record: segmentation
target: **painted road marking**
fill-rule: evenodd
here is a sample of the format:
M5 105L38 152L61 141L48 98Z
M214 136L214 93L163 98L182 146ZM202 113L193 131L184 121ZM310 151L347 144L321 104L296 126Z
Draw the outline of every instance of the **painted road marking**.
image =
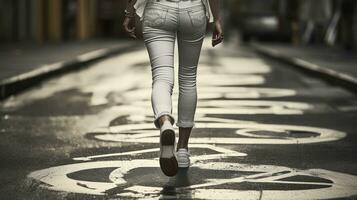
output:
M309 110L313 110L313 105L307 103L286 101L274 101L256 100L258 101L250 100L212 100L206 101L205 100L197 102L197 113L204 114L247 114L245 115L254 114L264 114L287 115L295 115L304 114L304 112ZM151 102L149 100L145 101L133 101L128 105L118 106L118 110L122 109L122 113L130 114L139 112L148 115L152 115L152 109L150 105ZM171 104L178 104L174 99ZM175 116L176 110L172 112Z
M237 163L237 158L249 155L214 145L217 144L303 144L324 142L340 140L345 137L346 133L335 130L316 127L287 125L259 124L253 121L247 121L212 117L212 114L226 114L230 115L245 114L290 114L297 115L313 109L313 105L301 102L256 100L236 100L240 99L251 99L289 97L297 94L296 90L274 88L242 87L242 85L259 85L264 84L266 80L263 75L271 72L271 68L262 61L257 59L247 59L225 58L215 63L219 68L203 65L199 68L198 85L198 100L196 132L191 138L190 143L191 149L201 149L205 152L214 151L215 153L195 155L191 156L192 166L187 173L177 175L175 181L186 180L186 184L177 187L175 182L170 191L162 187L167 181L159 169L157 156L153 158L138 159L139 155L158 153L159 148L139 149L133 151L72 158L79 163L58 166L32 172L27 176L32 180L42 182L40 186L52 190L87 194L146 199L171 198L230 199L290 199L297 200L310 198L315 199L341 198L357 195L357 176L321 169L298 169L281 166L267 165L254 165ZM115 76L97 85L92 85L82 88L83 92L93 93L90 105L100 105L112 103L120 105L110 108L108 112L114 111L131 123L99 128L86 135L90 138L106 142L158 143L159 139L157 130L152 123L146 123L152 120L152 112L150 104L151 84L150 70L149 66L144 70L133 67L139 63L137 59L126 59L126 65L135 68L119 78ZM218 137L210 135L205 133L217 129L225 136ZM142 50L139 55L142 66L148 64ZM178 87L173 90L173 102L177 103L178 95ZM207 176L195 177L204 171ZM155 186L152 180L159 180L158 185ZM219 177L214 176L220 174L225 176ZM141 176L150 176L146 179Z
M184 179L188 179L187 185L172 188L171 194L164 193L162 187L152 186L152 179L136 183L131 180L126 180L131 171L149 169L154 169L154 174L158 171L157 158L149 159L116 160L102 161L94 161L64 165L35 171L28 175L31 180L43 182L42 187L52 190L97 195L107 195L119 197L125 197L145 199L172 198L233 199L250 199L258 197L261 199L290 199L295 200L308 199L317 199L340 198L357 195L357 176L321 169L312 169L302 170L282 166L241 164L234 162L209 161L235 156L246 156L246 155L229 149L207 145L195 145L191 148L206 148L216 151L211 158L207 155L192 156L192 160L194 164L189 171L178 176ZM194 170L199 171L204 170L213 171L216 173L229 173L234 176L231 178L210 178L210 175L199 180L196 184L190 184L189 178L195 174L190 174L190 170ZM151 152L158 151L158 147L154 149L146 149L118 154L112 154L97 156L93 156L88 160L114 156L129 155L136 155ZM107 172L95 176L98 180L90 179L84 175L90 169L92 173L103 171ZM236 184L237 189L219 189L219 186ZM165 185L166 180L160 180L160 185ZM305 177L306 181L302 181L300 177ZM82 158L76 158L76 160L86 160Z
M194 163L197 161L201 161L213 159L220 159L226 157L236 157L247 156L247 154L238 152L233 150L212 145L204 144L193 144L189 147L196 148L207 149L215 151L219 153L219 154L202 155L198 157L192 157L190 162ZM148 153L153 152L159 152L159 148L152 148L150 149L138 150L126 152L109 154L98 155L85 157L77 157L73 158L73 160L84 161L89 161L94 159L110 157L116 156L133 155ZM153 158L157 160L159 159L157 158Z
M203 123L197 122L195 126L197 132L190 139L190 143L195 144L303 144L327 142L339 140L345 137L346 133L331 129L305 126L282 125L266 124L258 124L254 123L248 124L240 123L216 123L212 122L208 123ZM91 133L88 133L88 136L100 141L115 142L151 143L158 143L158 134L156 129L152 123L144 123L140 124L129 124L112 126L104 130L101 129L95 130ZM205 129L209 130L218 129L222 132L230 133L232 134L222 137L218 137L201 135L200 132L205 132Z
M251 87L229 87L203 86L198 88L197 87L198 93L198 99L213 99L217 98L238 99L248 99L246 98L253 99L268 98L287 97L294 96L298 93L294 90L290 89L268 88L262 87L263 88ZM116 94L129 102L129 100L150 100L151 88L135 88L135 90L128 91L119 93ZM178 98L178 91L174 89L173 93L172 98L176 102Z

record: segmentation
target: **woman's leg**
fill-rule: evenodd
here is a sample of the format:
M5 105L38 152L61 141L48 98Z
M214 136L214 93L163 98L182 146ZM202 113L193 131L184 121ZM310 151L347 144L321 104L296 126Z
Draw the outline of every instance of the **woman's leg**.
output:
M164 120L166 119L170 120L171 124L174 124L175 120L172 114L172 98L171 100L174 84L174 55L175 33L170 28L170 24L165 23L166 15L163 14L167 12L166 11L154 9L147 9L145 14L146 20L144 17L143 28L143 35L145 43L149 56L151 65L152 77L152 86L151 101L154 114L154 124L156 128L160 128ZM164 19L156 19L161 16Z
M173 126L175 120L172 114L172 101L171 97L173 92L174 82L174 47L176 36L176 27L174 14L171 9L163 6L164 8L158 4L155 3L145 8L143 27L143 33L145 44L149 54L152 70L152 87L151 102L155 117L154 122L155 126L160 129L160 155L159 159L160 167L164 174L168 176L174 176L178 170L178 163L175 154L175 144L176 140L175 133Z
M178 149L183 148L187 149L188 151L188 143L192 129L192 127L185 128L183 127L179 127L179 139L177 145L176 151L178 151Z
M194 118L197 102L197 90L196 86L197 68L202 46L206 31L206 26L207 20L205 14L204 5L200 6L196 6L191 10L180 13L180 21L178 33L179 69L179 87L178 110L178 119L176 124L179 128L179 140L176 148L188 148L188 142L192 129L194 126Z

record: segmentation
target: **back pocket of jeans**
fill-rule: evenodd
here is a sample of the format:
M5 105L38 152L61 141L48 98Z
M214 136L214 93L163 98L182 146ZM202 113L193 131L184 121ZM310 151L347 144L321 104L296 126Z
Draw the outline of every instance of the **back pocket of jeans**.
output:
M192 26L194 27L198 27L206 25L205 24L207 19L206 18L206 14L204 9L199 9L201 10L189 11L188 12Z
M143 23L144 26L157 27L157 28L160 27L165 24L166 21L167 9L158 8L152 7L146 7L145 10L144 14Z

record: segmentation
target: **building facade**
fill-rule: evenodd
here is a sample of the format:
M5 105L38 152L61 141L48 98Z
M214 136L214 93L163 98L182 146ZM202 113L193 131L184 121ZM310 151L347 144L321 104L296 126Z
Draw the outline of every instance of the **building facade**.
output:
M109 36L113 37L122 35L121 24L123 16L123 10L125 5L125 1L109 0L0 0L0 41L5 42L30 41L35 41L40 43L47 42L58 42L66 40L83 40L95 37L101 36L105 37Z

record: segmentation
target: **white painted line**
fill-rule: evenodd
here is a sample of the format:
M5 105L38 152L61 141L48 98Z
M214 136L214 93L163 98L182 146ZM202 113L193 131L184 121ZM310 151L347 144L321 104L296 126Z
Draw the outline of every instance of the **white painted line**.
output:
M259 165L243 164L231 162L202 162L207 160L220 158L233 155L234 151L220 147L220 148L210 145L196 145L196 147L207 148L220 151L222 153L214 154L210 159L207 155L191 156L195 160L201 162L195 162L194 166L198 170L211 170L217 172L234 171L238 174L245 172L254 173L251 175L243 175L236 177L224 179L216 179L212 178L208 175L199 183L176 188L176 195L161 194L162 187L151 187L133 183L128 184L124 177L132 170L142 168L158 168L158 161L154 159L149 160L145 159L98 161L64 165L36 171L29 174L28 177L35 181L39 181L44 184L39 186L52 190L96 195L106 195L107 190L123 187L122 192L114 195L118 197L149 199L164 198L175 198L223 199L235 197L239 197L239 199L248 199L259 196L263 199L276 199L281 200L290 199L294 200L315 199L342 198L357 195L357 176L321 169L311 169L303 170L271 165ZM116 167L109 175L107 182L100 181L75 180L66 175L91 169L93 170ZM252 183L258 187L262 187L266 184L273 185L290 185L281 189L246 190L234 189L221 189L211 188L226 184L239 184L244 185L247 183ZM294 181L294 176L306 176L310 179L316 178L316 181L304 181L298 180ZM143 149L145 150L132 151L133 154L139 154L143 152L151 152L155 149ZM320 181L322 178L330 182ZM282 180L285 178L289 178L289 180Z
M233 129L237 135L233 135L230 137L191 137L190 142L192 144L298 144L296 143L303 144L327 142L339 140L345 137L346 133L335 130L315 127L286 125L262 124L246 124L224 123L201 123L197 122L195 126L198 129L222 129L219 131L224 131L224 129ZM159 134L155 137L153 132L154 128L152 123L147 123L145 124L136 124L134 125L130 124L114 126L110 127L110 132L99 133L94 136L97 140L112 142L122 142L145 143L157 143ZM150 133L148 137L141 137L143 133L147 133L147 131ZM297 134L297 137L291 134L291 133ZM305 137L298 136L306 134ZM139 133L139 137L134 136ZM239 135L243 136L245 137L239 137Z
M227 156L245 156L248 154L238 152L224 148L206 144L193 144L189 146L192 148L199 148L204 149L204 148L213 150L217 152L222 153L220 154L203 155L199 158L205 160L215 158L219 158ZM96 159L100 158L113 157L127 155L134 155L146 153L155 152L159 151L159 148L153 148L149 149L140 150L125 152L119 153L115 153L98 155L85 157L76 157L72 159L74 160L83 161L87 161ZM222 156L220 157L216 156L218 155Z
M77 56L77 60L82 62L86 62L90 60L95 59L107 54L109 51L109 49L105 48L106 49L101 49L93 51Z

